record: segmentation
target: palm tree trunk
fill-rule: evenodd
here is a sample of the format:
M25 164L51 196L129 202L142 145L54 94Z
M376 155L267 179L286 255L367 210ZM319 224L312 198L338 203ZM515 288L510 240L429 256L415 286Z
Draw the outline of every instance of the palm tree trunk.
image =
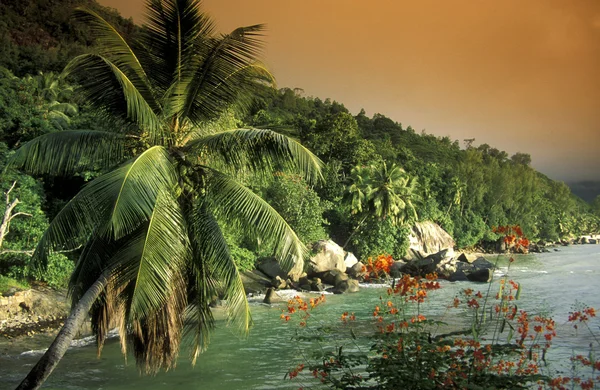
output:
M351 239L360 228L365 221L369 215L367 213L361 220L357 226L352 232L342 247L342 249L346 249L345 248L349 243Z
M52 344L46 352L21 383L16 390L23 390L38 389L50 375L64 355L76 333L87 318L91 307L105 287L108 279L108 272L104 272L86 292L71 311L69 316Z

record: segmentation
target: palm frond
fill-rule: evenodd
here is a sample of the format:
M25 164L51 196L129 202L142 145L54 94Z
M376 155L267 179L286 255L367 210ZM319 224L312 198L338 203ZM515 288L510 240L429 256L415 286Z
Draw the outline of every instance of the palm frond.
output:
M152 89L148 76L138 57L121 33L101 16L94 11L84 8L78 8L75 12L75 17L87 25L91 30L99 44L97 47L101 50L101 54L106 57L111 59L112 63L124 73L139 92L150 107L156 112L160 112L160 104Z
M214 24L210 17L201 11L200 2L188 0L146 0L146 22L141 37L141 41L151 56L153 71L149 76L160 89L163 97L171 85L181 77L182 68L191 56L202 55L207 46L204 41L210 39L214 30Z
M33 259L35 265L46 266L48 251L74 249L85 244L95 230L106 237L110 236L117 240L132 232L151 217L159 192L171 190L176 184L176 174L167 152L163 147L156 146L149 149L136 158L120 167L95 179L84 186L80 192L57 214L38 243Z
M45 134L30 141L17 150L9 160L8 166L23 170L32 174L49 174L61 176L69 175L86 170L109 167L121 162L124 156L124 143L126 139L122 134L107 132L83 130L63 131Z
M174 190L177 184L177 174L167 150L161 146L153 146L128 163L113 171L100 177L89 184L95 190L111 200L111 208L106 228L106 232L112 235L114 239L118 239L130 233L143 223L151 218L154 212L156 200L161 192L170 192ZM95 183L101 179L100 183Z
M84 100L93 106L120 118L136 124L152 143L157 143L163 137L161 121L158 115L135 84L122 69L105 57L93 54L83 54L71 60L64 70L65 74L73 74L81 76L78 89Z
M117 282L122 285L131 284L131 291L128 298L130 310L129 317L134 320L146 318L159 310L175 292L185 290L183 282L184 269L191 253L186 227L179 204L169 192L162 192L156 199L155 205L149 219L147 228L136 234L116 256L114 261L118 264L118 271Z
M280 262L283 269L302 269L304 258L307 254L307 250L295 233L287 223L267 202L237 181L226 175L215 170L207 169L209 173L207 180L207 192L212 209L217 213L222 214L226 220L240 223L248 232L252 232L264 241L273 243L275 248L275 255Z
M310 183L322 179L321 169L323 165L320 159L299 143L291 138L269 130L259 129L235 129L208 134L191 141L183 148L187 152L199 155L201 161L206 160L219 159L228 167L235 171L243 169L249 169L256 173L277 170L287 170L299 174Z
M237 28L231 33L222 37L203 41L205 49L201 55L192 56L186 66L178 92L179 104L174 106L179 109L180 117L187 118L196 124L215 118L225 109L238 100L242 92L251 92L247 89L265 79L266 75L263 67L257 65L257 60L261 53L262 47L261 36L265 26L259 25Z
M227 244L217 221L204 202L200 202L195 208L192 218L194 236L192 238L198 250L196 261L202 261L211 276L218 284L223 286L224 297L227 303L229 321L242 335L246 335L251 325L251 316L244 288L236 266L230 254Z

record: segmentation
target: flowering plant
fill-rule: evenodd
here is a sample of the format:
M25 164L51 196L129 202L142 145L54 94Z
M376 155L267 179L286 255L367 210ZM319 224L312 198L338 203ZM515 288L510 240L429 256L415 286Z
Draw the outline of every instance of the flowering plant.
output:
M456 318L466 317L471 326L458 330L441 320L428 316L424 310L432 292L442 287L433 273L421 279L405 275L393 281L385 296L380 297L369 318L359 318L353 313L345 312L340 316L341 327L349 330L350 338L341 344L338 330L336 348L318 347L313 359L306 359L289 373L289 378L302 382L300 388L306 388L311 378L317 379L317 384L334 389L395 389L399 387L415 389L451 388L463 389L480 388L519 388L562 389L571 388L594 389L600 381L600 362L594 358L594 348L600 347L600 341L588 324L589 319L596 317L596 309L579 304L571 313L567 321L578 331L585 330L587 338L592 341L589 356L575 355L570 359L572 370L571 375L556 375L548 368L546 357L557 334L557 326L554 319L543 315L528 313L517 306L522 288L519 283L508 278L508 273L499 280L497 293L491 293L492 282L488 283L487 291L476 291L471 288L461 289L447 309L447 314L459 309ZM518 226L498 227L499 232L516 237L507 239L522 246L526 244ZM384 272L390 256L380 255L375 262L369 262L372 272ZM365 327L372 327L372 334L363 338L358 336ZM302 319L300 326L306 328L307 317ZM511 258L507 268L515 261Z

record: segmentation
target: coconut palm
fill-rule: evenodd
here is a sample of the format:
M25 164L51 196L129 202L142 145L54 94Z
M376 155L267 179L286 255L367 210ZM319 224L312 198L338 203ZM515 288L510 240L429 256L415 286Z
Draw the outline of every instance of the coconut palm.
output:
M349 243L351 239L369 217L384 219L389 217L394 224L403 223L408 220L417 218L416 210L412 201L415 196L416 181L410 178L403 169L393 164L388 168L386 161L368 166L357 166L351 170L351 182L345 192L345 200L350 204L352 214L362 215L356 227L346 241L344 247Z
M416 210L412 202L414 195L416 185L416 181L410 178L403 169L394 164L388 167L385 161L379 165L372 167L368 183L369 187L367 194L367 202L373 215L379 218L384 219L390 217L394 223L402 223L409 218L417 219Z
M49 252L83 247L69 286L75 308L52 346L19 388L37 388L55 367L78 327L90 313L100 352L109 328L118 327L124 354L130 345L142 370L151 373L174 366L184 328L193 333L192 360L207 346L213 322L209 304L218 294L225 297L231 324L244 334L252 322L241 280L221 232L221 220L241 226L265 242L270 242L284 267L302 267L305 248L286 222L264 201L241 183L239 177L265 173L273 168L292 170L312 182L320 176L320 160L295 141L269 130L251 129L222 130L212 124L233 105L244 106L256 89L273 80L259 62L262 25L238 28L229 34L216 36L211 19L201 11L197 0L153 0L147 2L147 20L137 41L131 43L97 13L80 9L76 14L93 29L100 42L98 53L79 55L68 64L65 72L78 78L82 96L106 116L107 123L122 123L111 131L63 131L45 135L29 142L16 152L11 165L35 174L69 175L89 168L105 168L108 172L88 183L54 219L38 244L33 260L43 267Z

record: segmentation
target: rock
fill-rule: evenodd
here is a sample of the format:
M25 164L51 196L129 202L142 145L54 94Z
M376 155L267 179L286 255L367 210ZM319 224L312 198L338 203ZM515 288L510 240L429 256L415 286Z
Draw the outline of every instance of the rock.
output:
M461 253L457 258L458 261L469 263L469 264L474 262L477 258L477 256L473 254Z
M280 277L281 276L276 276L276 277L272 279L271 283L273 287L274 288L278 290L287 288L287 282Z
M493 269L495 265L483 257L480 257L471 263L474 267L474 268L478 270L483 269Z
M598 244L598 240L593 238L589 238L591 239L588 239L588 243L591 244Z
M467 276L464 271L460 270L458 270L448 276L447 280L452 282L463 281L467 281L469 280Z
M270 278L274 278L277 276L281 277L284 280L289 277L292 281L297 281L300 277L304 270L302 269L304 262L303 260L295 261L295 263L291 270L287 272L283 269L281 267L280 263L274 258L266 258L260 260L257 265L257 269L266 275Z
M320 278L316 278L311 281L310 288L311 291L321 292L325 290L325 288L323 284L322 283Z
M332 270L331 270L323 272L318 274L318 277L326 284L333 285L331 286L336 286L339 282L344 280L348 280L349 278L347 274L336 269Z
M426 256L427 255L419 250L411 248L408 248L405 254L402 258L402 260L407 261L419 260L425 258Z
M406 256L422 256L421 258L426 257L432 254L437 253L445 249L453 250L455 243L451 236L438 225L430 221L416 222L409 235L409 240L410 244Z
M267 277L266 275L261 272L257 270L251 271L244 271L239 274L242 280L246 294L261 294L267 290L267 288L272 287L272 278Z
M443 277L447 277L456 271L456 260L453 260L451 255L447 255L454 252L448 248L422 259L412 261L400 268L400 272L407 273L413 276L424 276L434 272Z
M361 280L364 278L367 273L366 271L366 267L361 263L356 263L351 267L346 269L346 272L348 276L354 279Z
M479 269L467 275L467 279L470 281L474 282L478 282L487 283L491 281L492 277L492 270L490 269Z
M323 272L336 269L342 272L345 272L346 268L344 252L342 248L334 242L330 240L321 240L314 245L313 249L316 254L312 257L310 259L307 272L310 277Z
M270 287L267 291L263 300L263 303L270 304L272 303L272 299L275 294L275 292L274 288Z
M281 267L279 262L274 258L265 258L258 262L257 269L272 279L278 276L283 279L287 276L285 271Z
M400 261L394 261L390 268L390 276L393 277L400 277L402 274L402 268L406 266L407 263L403 261L399 260Z
M359 262L358 261L358 260L353 253L349 252L348 252L345 257L344 261L346 268L350 268Z
M357 280L349 279L348 280L344 280L339 282L331 291L335 294L349 293L358 292L359 290L359 285Z

